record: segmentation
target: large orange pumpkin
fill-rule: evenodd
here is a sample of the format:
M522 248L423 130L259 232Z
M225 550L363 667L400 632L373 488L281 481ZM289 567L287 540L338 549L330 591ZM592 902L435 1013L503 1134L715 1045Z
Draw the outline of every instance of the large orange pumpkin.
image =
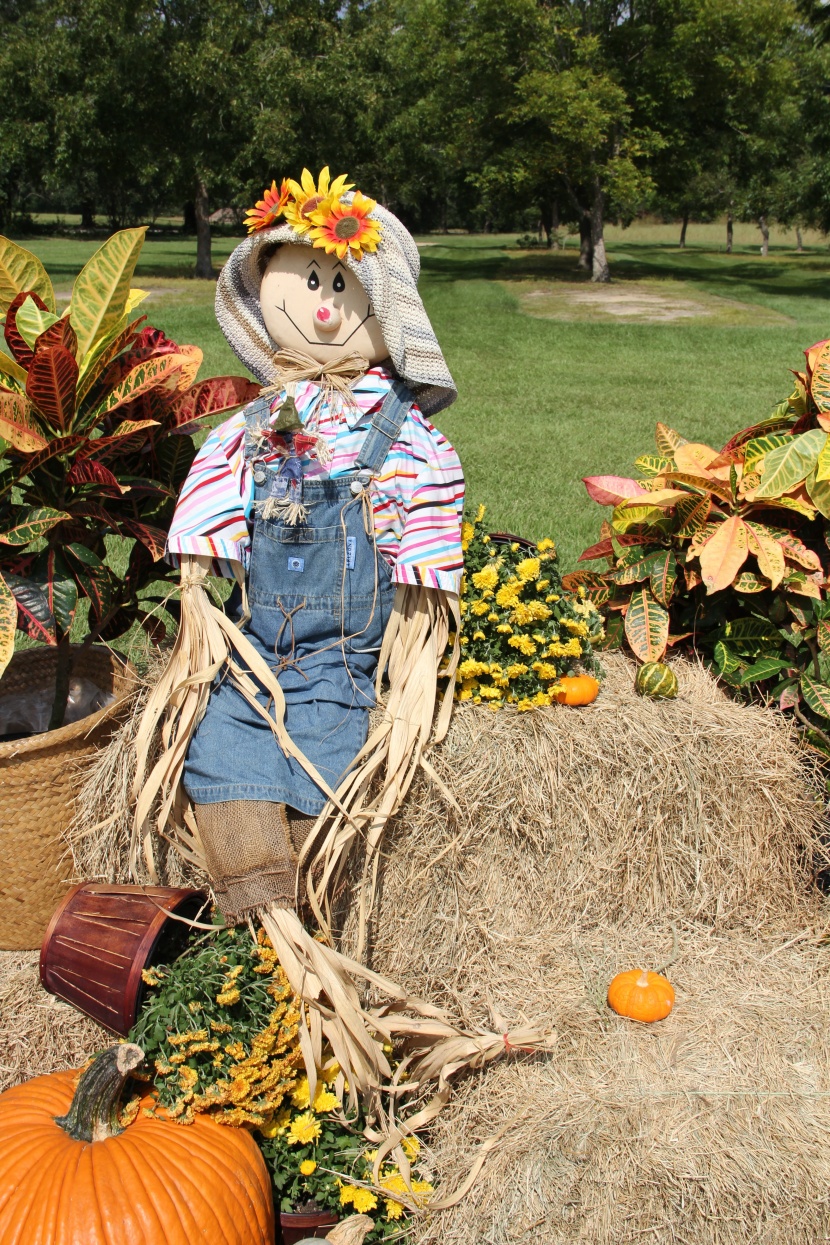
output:
M592 703L596 698L599 692L599 682L594 678L588 675L579 675L575 676L565 676L559 679L553 692L554 697L558 702L571 706L580 706Z
M139 1047L126 1043L104 1052L81 1074L66 1072L42 1076L0 1094L0 1240L3 1245L195 1245L272 1245L274 1238L273 1204L266 1167L257 1146L246 1130L222 1126L203 1116L186 1126L144 1114L143 1109L125 1129L117 1121L118 1096L126 1077L144 1057Z
M675 998L674 991L668 980L660 974L640 969L635 969L618 974L609 985L607 999L609 1006L619 1014L638 1021L651 1022L663 1019L671 1012Z

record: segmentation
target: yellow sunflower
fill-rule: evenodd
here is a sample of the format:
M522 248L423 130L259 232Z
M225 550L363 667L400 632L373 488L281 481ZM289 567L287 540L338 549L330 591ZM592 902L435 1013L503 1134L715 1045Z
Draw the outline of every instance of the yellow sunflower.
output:
M273 226L282 214L290 197L290 190L288 181L283 179L279 189L273 180L270 190L267 186L263 192L263 198L256 203L255 207L248 210L245 216L245 222L249 234Z
M341 261L350 253L356 259L361 259L363 254L376 251L381 235L380 227L369 215L377 205L375 201L364 196L357 190L350 205L337 202L321 205L320 209L311 213L311 219L315 227L310 232L314 248L325 249L327 254L335 252Z
M339 199L341 195L354 186L347 181L347 175L341 175L331 182L329 168L327 165L321 172L317 182L308 170L304 168L301 177L301 183L289 178L287 183L292 198L285 207L285 216L288 224L300 235L306 233L312 228L311 213L328 207Z

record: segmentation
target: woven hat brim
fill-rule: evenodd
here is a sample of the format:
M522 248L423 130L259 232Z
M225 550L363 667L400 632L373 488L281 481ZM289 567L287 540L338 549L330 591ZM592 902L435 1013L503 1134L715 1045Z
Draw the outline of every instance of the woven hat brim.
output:
M408 384L422 411L429 416L449 406L457 396L457 390L416 287L420 261L416 245L406 229L394 215L378 205L371 214L383 227L383 240L377 252L364 255L359 261L349 254L345 261L368 295L397 375ZM232 350L261 383L268 384L274 380L273 356L280 343L275 343L267 331L260 309L259 294L261 281L260 258L263 249L276 243L311 246L311 240L285 224L250 235L232 252L219 277L216 294L216 318Z

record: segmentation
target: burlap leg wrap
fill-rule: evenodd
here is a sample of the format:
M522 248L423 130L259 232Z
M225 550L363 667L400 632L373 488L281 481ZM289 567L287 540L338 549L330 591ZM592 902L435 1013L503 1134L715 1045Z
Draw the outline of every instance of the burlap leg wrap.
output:
M293 849L285 806L281 803L257 801L229 801L195 805L196 820L217 902L227 921L232 923L240 920L249 912L268 903L290 908L294 906L297 853Z

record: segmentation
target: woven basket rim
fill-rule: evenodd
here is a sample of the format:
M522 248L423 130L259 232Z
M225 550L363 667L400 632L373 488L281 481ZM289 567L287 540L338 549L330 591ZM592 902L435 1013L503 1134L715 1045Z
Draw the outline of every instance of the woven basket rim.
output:
M105 645L93 645L89 651L105 654L109 657L112 667L116 669L134 685L108 705L94 713L56 730L44 732L21 739L0 743L0 761L31 755L45 749L53 750L92 733L97 727L119 711L138 689L140 681L136 670L131 662ZM83 645L72 646L74 651L82 651ZM41 651L37 649L22 652Z

